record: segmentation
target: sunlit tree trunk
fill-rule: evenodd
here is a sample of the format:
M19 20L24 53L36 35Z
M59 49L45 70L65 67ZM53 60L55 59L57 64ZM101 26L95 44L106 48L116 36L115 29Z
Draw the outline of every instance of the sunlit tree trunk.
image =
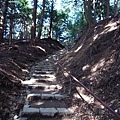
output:
M114 0L114 15L116 16L118 13L118 0Z
M93 4L94 14L94 23L96 23L96 0L93 0Z
M84 5L85 15L88 25L88 26L92 26L93 22L92 15L92 9L91 8L92 0L84 0Z
M0 22L0 40L4 39L3 38L5 25L6 19L6 14L8 6L8 0L3 0L2 5L2 14Z
M37 0L34 0L34 6L33 10L32 21L31 34L31 41L33 45L34 43L34 42L36 35L36 19L37 5Z
M42 7L42 9L40 19L39 28L38 35L38 39L42 38L41 37L42 30L43 22L44 15L45 5L46 0L43 0Z
M53 15L53 9L54 5L53 0L52 1L51 9L50 18L50 27L48 37L52 38L51 37L52 27Z

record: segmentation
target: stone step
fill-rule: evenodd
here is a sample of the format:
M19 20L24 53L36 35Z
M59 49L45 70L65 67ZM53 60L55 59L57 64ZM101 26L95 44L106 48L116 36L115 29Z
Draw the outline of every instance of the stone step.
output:
M46 108L53 108L51 107L58 108L66 108L67 107L64 101L63 100L49 99L46 100L42 99L44 100L40 99L35 99L30 101L29 99L29 104L25 104L27 105L31 105L29 106L35 108L41 108L39 107ZM26 103L27 103L27 102L26 101Z
M47 82L52 81L50 82L55 81L56 81L56 78L37 78L31 77L30 81L38 82L39 81L49 81Z
M51 82L55 82L55 81L54 77L52 80L52 78L48 79L44 78L39 78L41 79L32 79L24 81L22 81L22 84L27 85L34 85L38 84L39 85L41 84L48 85L44 83L50 83L54 84Z
M42 64L40 65L34 66L34 68L48 68L53 69L53 65L49 64L51 65Z
M41 71L35 70L34 73L39 74L55 74L55 72L45 71Z
M36 68L33 70L42 71L54 72L54 69L42 68Z
M41 90L39 89L31 89L30 92L26 92L29 93L27 95L31 93L35 93L42 94L40 93L50 94L54 94L59 93L60 90L58 89L52 89L54 90L48 89Z
M39 114L43 116L48 116L52 117L56 114L61 115L59 116L64 115L70 115L74 113L74 111L70 109L64 108L53 108L55 107L51 108L34 108L27 106L25 106L23 107L22 116L29 115L35 115Z
M52 78L56 78L55 74L39 74L33 73L32 77L39 77Z
M54 70L53 67L49 66L41 65L43 66L35 66L34 69L50 69Z
M55 99L60 100L65 99L66 95L56 94L43 94L45 93L40 94L32 93L33 94L28 94L27 97L27 99L36 97L42 99Z
M26 86L31 89L43 89L41 90L49 89L53 90L55 89L59 89L63 88L59 85L37 85L33 84L35 85L29 84Z

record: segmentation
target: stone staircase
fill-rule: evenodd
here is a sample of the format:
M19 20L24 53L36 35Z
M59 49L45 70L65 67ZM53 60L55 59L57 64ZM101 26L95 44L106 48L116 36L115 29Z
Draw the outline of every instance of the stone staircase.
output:
M20 113L20 117L19 120L44 120L57 120L58 117L58 120L60 116L68 116L74 113L74 112L72 109L68 108L64 101L66 98L67 100L67 95L61 93L60 91L62 88L62 87L56 77L56 73L54 69L54 62L57 58L57 55L54 55L50 56L41 62L37 63L36 65L32 67L32 71L29 80L23 81L23 83L26 87L26 94L24 106ZM67 120L69 119L64 119ZM57 115L57 119L56 117Z

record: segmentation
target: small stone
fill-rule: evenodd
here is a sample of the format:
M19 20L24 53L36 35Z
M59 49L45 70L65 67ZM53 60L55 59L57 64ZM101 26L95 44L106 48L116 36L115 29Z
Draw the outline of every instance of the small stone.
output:
M18 117L16 114L14 117L14 120L16 120Z
M12 105L12 101L11 102L10 100L9 105Z
M8 113L10 113L10 110L7 108L5 108L5 112Z
M14 114L12 113L10 114L9 115L10 118L14 117Z

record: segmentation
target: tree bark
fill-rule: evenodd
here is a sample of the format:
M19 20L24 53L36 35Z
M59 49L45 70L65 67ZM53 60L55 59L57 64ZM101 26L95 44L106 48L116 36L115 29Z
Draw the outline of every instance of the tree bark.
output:
M34 43L34 42L36 35L36 19L37 5L37 0L34 0L34 6L33 10L32 21L31 34L31 39L33 45Z
M94 14L94 23L96 23L96 5L97 3L96 2L98 1L94 0L93 0L93 4Z
M53 9L54 5L53 0L52 1L51 9L50 18L50 27L48 37L51 38L52 27L53 15Z
M3 38L5 26L6 18L6 14L8 6L8 0L4 0L2 4L2 14L0 22L0 40L4 39Z
M45 5L46 0L43 0L42 7L42 9L40 19L39 28L38 35L38 39L42 38L41 37L42 30L43 22L44 15Z
M118 13L118 0L114 0L114 15L115 17Z
M92 2L91 0L84 0L84 5L85 15L88 25L88 26L92 26L93 23L92 12L91 6Z
M110 8L110 3L109 2L111 1L107 0L106 1L106 7L107 5L106 12L107 10L106 14L106 18L109 18Z

